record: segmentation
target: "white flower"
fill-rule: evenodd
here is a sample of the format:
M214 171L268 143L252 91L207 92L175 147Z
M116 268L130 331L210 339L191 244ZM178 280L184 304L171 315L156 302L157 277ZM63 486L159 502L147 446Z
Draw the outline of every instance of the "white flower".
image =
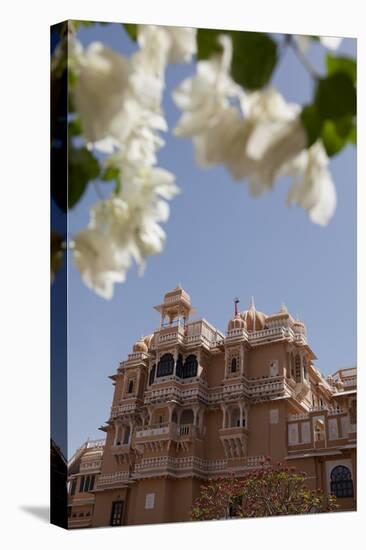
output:
M306 136L301 121L297 118L292 121L275 123L257 127L254 132L254 137L252 134L248 141L247 151L254 153L248 157L253 158L257 142L257 150L261 151L261 155L257 160L249 177L249 187L252 195L258 195L271 188L277 177L281 174L284 165L299 154L306 146Z
M169 33L171 41L169 55L169 61L173 63L178 63L189 62L196 53L197 49L196 38L197 29L185 27L165 27L165 30Z
M140 266L144 266L144 258L161 252L165 241L165 233L158 222L166 222L169 216L169 206L165 199L171 199L178 193L178 189L174 182L174 176L167 171L157 168L143 168L134 173L131 168L123 179L121 192L117 195L106 200L98 202L92 209L90 225L100 231L104 232L117 249L123 251L128 255L130 264L133 258Z
M114 242L104 233L98 229L90 227L79 232L75 237L73 245L74 257L75 263L81 274L82 279L88 288L92 289L99 295L107 299L111 298L113 294L114 283L125 281L125 274L130 265L130 260L127 254L116 247Z
M156 167L158 150L165 144L159 133L168 129L161 107L166 63L189 61L196 50L196 29L139 25L138 30L138 41L140 48L129 60L99 43L91 44L86 51L76 41L71 61L77 77L74 89L75 104L80 117L87 146L108 155L104 165L119 168L121 175L120 191L108 199L99 202L91 209L89 227L76 236L74 244L74 259L85 283L106 299L112 297L114 283L124 281L128 269L134 259L143 269L145 257L162 252L165 241L165 233L159 224L167 221L169 214L168 201L178 193L173 174Z
M337 50L340 45L342 41L342 38L338 37L320 36L319 39L322 45L327 48L333 50ZM304 35L295 35L296 41L301 51L305 53L309 46L312 40L310 36Z
M159 73L164 70L165 66L168 62L176 63L189 62L196 51L196 34L197 30L193 28L183 27L155 26L156 25L138 25L138 41L141 48L141 55L137 57L139 64L143 55L143 64L146 68L146 64L152 63L148 69L153 68L154 72Z
M306 136L298 116L300 109L298 105L285 102L280 93L272 87L267 87L266 89L242 96L241 103L246 129L244 133L246 137L242 153L238 150L236 156L232 156L226 163L235 180L248 177L250 190L253 195L257 195L270 188L278 175L283 164L298 154L306 145Z
M320 225L327 225L334 214L336 207L337 199L335 186L332 180L328 167L329 160L321 142L316 142L313 146L308 149L303 151L287 168L285 172L297 176L298 178L289 190L288 197L288 204L295 203L307 210L312 221Z
M208 60L198 62L196 75L183 81L179 87L173 93L173 98L176 104L183 110L183 114L174 131L178 136L191 137L204 133L221 122L221 118L230 104L229 98L238 96L241 92L238 86L234 83L229 74L232 48L231 39L227 36L221 35L220 42L223 47L223 53Z
M321 43L327 48L333 50L337 50L341 43L343 39L340 37L321 36L320 39Z
M130 71L129 61L123 56L98 42L94 42L83 52L78 52L73 64L77 66L77 78L73 90L76 109L80 116L84 136L88 142L95 142L114 135L111 129L122 108L125 94L127 90Z

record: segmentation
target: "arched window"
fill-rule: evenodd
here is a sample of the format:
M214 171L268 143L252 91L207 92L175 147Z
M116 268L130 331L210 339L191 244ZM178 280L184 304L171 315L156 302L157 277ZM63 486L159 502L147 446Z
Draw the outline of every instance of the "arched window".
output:
M156 365L154 364L151 369L150 371L149 378L149 385L152 385L154 381L155 377Z
M176 364L176 376L181 378L182 377L183 367L183 358L182 354L178 354L178 356Z
M230 423L231 427L240 427L240 409L237 407L231 411L231 421Z
M296 355L295 360L295 378L296 382L301 382L301 360L299 355Z
M167 353L163 355L158 363L157 372L157 377L167 376L172 374L174 369L174 358L172 354L168 353Z
M331 492L337 497L353 497L354 494L352 477L350 469L342 465L340 465L332 469L330 476L331 480Z
M128 389L128 393L132 393L133 392L134 382L132 379L130 382L129 380Z
M123 443L124 445L129 443L130 437L130 426L126 426L124 430Z
M192 410L190 409L184 409L181 415L180 421L180 425L191 424L193 424L194 419L194 415Z
M235 373L237 370L237 360L234 356L234 358L232 358L231 363L231 373Z
M303 358L303 374L304 380L307 380L308 378L307 367L306 369L307 364L307 360L305 356Z
M198 363L195 355L189 355L186 359L183 366L182 378L189 378L197 376Z

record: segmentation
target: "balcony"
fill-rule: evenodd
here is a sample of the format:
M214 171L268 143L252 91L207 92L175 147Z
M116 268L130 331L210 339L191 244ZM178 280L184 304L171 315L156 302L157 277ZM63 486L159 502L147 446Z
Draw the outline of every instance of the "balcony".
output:
M111 452L114 457L118 465L127 464L128 464L129 460L129 456L131 448L131 444L130 443L126 443L124 444L111 446Z
M353 435L352 431L353 427L350 423L350 419L348 413L340 408L334 409L321 408L314 408L308 413L303 413L289 416L288 421L288 447L289 453L294 452L298 453L300 451L333 449L346 444L352 444L353 440Z
M247 453L247 449L248 431L244 426L229 426L231 427L226 427L219 430L219 435L225 452L225 456L229 459L241 458L245 457Z
M124 471L112 473L101 474L98 479L96 485L96 491L101 490L107 489L120 488L125 487L129 480L130 474L128 470Z
M149 426L138 430L135 435L135 443L137 447L141 445L144 449L152 451L159 451L168 450L172 441L176 442L179 447L186 448L186 445L198 436L198 428L192 424L183 424L179 425L173 422Z
M159 440L172 439L176 433L177 425L174 423L163 423L159 424L154 424L144 428L138 429L135 434L135 439L137 443L142 442L145 440Z

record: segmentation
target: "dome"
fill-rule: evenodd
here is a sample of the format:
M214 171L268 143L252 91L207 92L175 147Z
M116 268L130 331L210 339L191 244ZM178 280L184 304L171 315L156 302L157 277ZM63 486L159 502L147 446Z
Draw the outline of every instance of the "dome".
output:
M250 332L264 329L266 317L267 317L263 312L257 311L254 307L250 307L250 309L242 312L238 315L245 321L247 330Z
M149 350L152 346L154 342L154 334L147 335L149 336L144 337L143 341L146 345Z
M227 330L229 331L237 329L241 329L242 330L246 329L246 323L243 318L242 319L239 315L229 321Z
M142 338L141 340L135 343L133 347L133 352L136 353L147 353L148 351L148 347Z

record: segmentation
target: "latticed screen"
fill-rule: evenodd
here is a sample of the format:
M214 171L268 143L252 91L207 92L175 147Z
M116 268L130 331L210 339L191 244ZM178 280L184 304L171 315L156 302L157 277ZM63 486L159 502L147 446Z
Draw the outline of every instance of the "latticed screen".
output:
M350 471L348 467L342 466L338 466L332 470L331 475L331 492L337 497L353 497L353 485L352 476Z
M118 526L122 524L123 512L124 502L122 501L114 501L112 504L111 522L110 523L111 526Z

